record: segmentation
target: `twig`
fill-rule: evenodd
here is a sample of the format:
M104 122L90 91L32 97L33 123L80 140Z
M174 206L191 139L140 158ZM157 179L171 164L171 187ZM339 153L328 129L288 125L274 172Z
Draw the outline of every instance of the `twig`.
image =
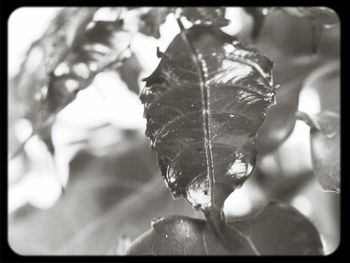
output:
M301 120L302 121L306 124L312 129L320 130L320 128L318 124L313 121L307 113L301 111L297 111L295 115L297 120Z
M27 142L35 135L34 131L32 131L32 132L20 145L11 155L9 159L9 161L10 161L17 157L23 150Z

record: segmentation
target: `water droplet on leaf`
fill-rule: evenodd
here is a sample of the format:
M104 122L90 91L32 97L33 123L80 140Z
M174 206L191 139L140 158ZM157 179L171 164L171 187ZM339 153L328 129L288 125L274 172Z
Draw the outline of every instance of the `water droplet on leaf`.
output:
M151 225L152 229L153 229L166 218L164 217L156 217L151 220Z
M201 207L208 206L211 202L211 197L209 189L209 182L205 176L202 176L202 177L195 179L194 182L189 185L186 190L186 197L188 201L192 203L194 207L201 206Z

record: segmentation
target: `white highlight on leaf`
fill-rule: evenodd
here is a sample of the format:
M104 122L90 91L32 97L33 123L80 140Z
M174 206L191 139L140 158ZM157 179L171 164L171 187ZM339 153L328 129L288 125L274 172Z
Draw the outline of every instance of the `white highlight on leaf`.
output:
M187 194L187 198L190 203L195 207L200 206L203 208L211 203L211 196L209 192L209 182L206 177L200 177L202 178L197 178L193 181L195 182L190 183L186 190Z

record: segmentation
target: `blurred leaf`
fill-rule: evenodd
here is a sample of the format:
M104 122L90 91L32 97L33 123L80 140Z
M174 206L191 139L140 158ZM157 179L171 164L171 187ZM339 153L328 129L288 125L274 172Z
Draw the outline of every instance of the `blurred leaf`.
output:
M310 131L311 149L312 160L315 174L318 178L322 188L326 191L340 192L340 139L339 114L337 113L325 111L315 115L298 112L298 118L304 121L311 127Z
M332 26L340 22L337 13L333 10L327 7L285 7L281 9L286 13L294 16L306 18L310 23L312 27L312 31L311 48L313 53L316 53L320 43L322 34L323 28L326 27Z
M154 157L143 138L139 139L131 136L110 147L113 151L106 155L98 157L86 152L80 152L72 161L70 165L70 179L64 193L53 207L47 210L35 210L28 216L21 218L13 218L9 224L9 243L16 252L27 254L52 254L74 236L97 218L102 217L116 206L128 200L155 176L156 170ZM36 244L44 249L40 251L28 251L27 244ZM133 222L132 218L123 217L125 221ZM122 214L116 214L112 218L119 219ZM109 229L114 227L109 225Z
M132 54L130 58L128 58L118 70L118 72L120 75L121 79L125 82L129 89L131 91L138 95L140 92L139 77L141 73L142 69L142 68L139 61L135 55L136 54Z
M76 255L86 255L125 254L126 250L121 250L120 246L125 246L122 240L126 240L133 241L142 233L148 229L149 223L154 216L171 215L178 212L190 216L195 216L194 212L190 206L183 200L173 200L162 182L159 178L155 178L130 195L127 199L121 200L112 207L108 212L103 214L90 223L86 225L75 235L54 253L54 254L65 255L71 254Z
M261 154L266 154L271 152L274 150L288 138L294 128L296 119L295 114L298 109L299 101L299 94L304 85L303 84L305 79L312 71L314 67L322 63L325 59L308 60L304 61L302 56L298 62L298 59L291 60L282 64L278 64L274 71L275 83L280 85L276 90L275 98L276 102L273 106L267 109L266 119L262 126L259 130L255 141L257 146L258 152Z
M234 251L229 251L224 247L220 241L209 229L204 221L181 216L176 216L165 218L158 218L153 221L152 229L141 236L134 242L128 251L128 255L241 255L323 255L323 248L320 236L314 226L300 213L292 207L274 202L271 202L255 216L245 220L228 222L226 226L228 231L235 236L237 243L232 245L237 249Z
M56 113L61 110L74 100L78 92L88 87L92 82L97 74L119 64L129 56L126 51L130 42L130 35L126 32L122 30L122 23L119 21L115 22L105 21L96 21L91 27L87 29L85 34L81 35L74 47L67 55L66 59L62 63L62 67L66 66L68 72L60 73L53 73L51 77L47 96L44 101L47 105L49 113Z
M141 16L139 31L144 34L148 36L152 36L156 38L160 38L160 34L159 27L164 23L167 16L169 14L175 10L174 8L168 7L155 7L157 8L152 8L147 12Z
M148 229L149 223L154 216L171 215L175 211L190 216L196 216L191 207L183 200L173 200L158 175L154 156L143 138L136 138L131 136L114 145L108 147L114 151L99 157L83 151L78 154L72 161L70 165L70 179L64 193L53 207L47 210L41 210L31 209L32 213L26 213L24 217L12 216L9 225L9 242L12 248L18 253L25 254L56 255L88 255L125 254L125 249L135 238Z
M283 174L283 171L278 171L281 173L276 173L272 171L271 167L262 167L266 169L271 168L266 172L271 172L270 174L264 173L262 168L257 167L252 177L252 181L256 183L258 187L262 190L267 200L274 200L284 202L288 202L313 178L313 173L310 171L301 172L295 175L293 174ZM282 160L276 160L277 162Z
M326 61L318 66L305 80L304 83L303 91L309 90L316 91L318 95L320 106L320 111L325 111L340 112L340 60L334 60ZM302 99L303 94L301 92L300 99Z
M221 208L228 195L248 178L255 166L256 152L254 141L255 134L264 121L266 109L273 103L274 92L275 88L272 82L272 62L254 50L246 49L233 37L212 26L196 25L178 34L169 46L156 70L146 80L146 86L140 97L145 107L145 115L147 119L147 127L146 134L151 140L151 146L157 151L159 165L164 179L175 197L182 195L196 208L206 209ZM212 56L212 52L216 52L216 56Z
M38 134L48 147L49 151L54 154L54 147L51 136L51 129L57 114L75 99L78 92L88 87L92 82L97 74L101 72L118 66L131 54L127 53L130 42L131 34L122 30L122 21L96 21L89 25L96 8L82 8L77 11L72 13L69 8L65 8L62 12L67 16L73 16L76 21L70 21L66 27L57 29L56 34L50 34L46 33L36 46L41 49L44 61L49 61L43 66L40 63L38 66L42 76L40 80L35 78L29 81L35 82L36 87L29 98L30 101L24 101L29 104L27 106L34 106L27 109L27 114L33 125L34 134ZM53 54L50 52L54 45L59 51ZM67 41L57 41L61 38ZM58 22L56 18L53 22Z
M297 57L307 56L310 62L314 59L326 58L331 59L339 58L340 50L340 28L338 24L324 30L320 44L317 56L314 58L310 52L310 41L307 41L312 33L312 28L306 19L302 19L287 15L283 12L277 11L269 14L261 31L259 40L256 44L258 50L262 52L278 65L288 63L290 59L295 59Z
M264 27L265 20L267 16L272 10L271 9L273 8L251 7L244 7L244 9L248 15L249 14L252 18L253 20L253 24L251 33L251 37L254 42L256 42L261 32L263 25Z
M315 20L319 23L323 25L329 26L334 25L340 22L337 14L333 9L326 7L282 7L284 8L280 8L286 13L295 16L302 17L308 19Z
M339 106L339 102L335 101L340 97L334 95L337 91L329 87L338 85L339 81L339 71L334 70L334 63L339 63L339 27L331 28L324 32L318 55L315 57L311 57L308 51L308 44L304 41L310 34L309 28L305 26L305 21L301 19L297 20L291 16L287 16L282 12L272 12L267 18L259 39L256 45L258 50L260 50L274 62L274 82L280 86L276 90L276 104L268 109L266 120L257 135L256 143L259 153L264 154L270 153L274 150L288 138L294 128L295 120L295 113L298 107L299 92L312 86L318 92L322 92L321 104L333 104L334 107ZM322 67L317 74L320 78L316 81L314 70L319 67ZM326 73L323 67L327 67L330 73Z
M223 27L228 25L230 21L229 20L225 18L225 8L223 7L219 7L215 8L211 7L182 7L181 10L181 15L185 17L191 22L195 24L202 24L211 25L219 27Z
M97 8L63 8L53 20L43 36L38 40L33 43L27 52L26 56L20 67L20 71L15 77L14 83L16 94L21 101L21 113L23 117L27 118L31 121L33 128L33 134L39 134L52 153L53 149L50 133L52 122L55 116L48 108L45 99L48 93L48 88L51 76L54 70L65 57L69 51L74 45L76 40L84 31L86 27L91 20ZM18 150L12 158L19 152ZM23 143L20 149L23 147Z
M23 103L23 115L29 118L34 124L41 117L40 110L43 106L39 101L41 97L47 93L47 87L51 74L58 65L64 58L74 44L74 40L84 31L87 25L91 20L96 8L64 8L54 19L41 39L33 43L28 51L25 59L21 66L19 73L15 78L16 93ZM36 58L40 63L35 63Z

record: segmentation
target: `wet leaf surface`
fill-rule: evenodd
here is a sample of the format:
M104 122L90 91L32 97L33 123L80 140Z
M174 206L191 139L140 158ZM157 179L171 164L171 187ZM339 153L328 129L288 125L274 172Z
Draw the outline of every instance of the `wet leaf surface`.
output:
M175 216L164 218L158 218L154 219L151 230L139 237L132 245L128 251L128 255L241 255L323 255L323 250L322 243L319 234L313 225L299 212L294 208L290 206L273 202L271 202L255 216L246 220L234 221L229 222L226 229L236 236L236 251L228 251L208 228L205 221L181 216Z
M174 196L184 195L194 207L205 209L213 207L222 207L224 201L231 192L248 178L254 167L257 153L254 143L254 139L257 131L264 121L266 109L274 103L274 87L272 83L272 62L254 50L248 50L242 47L235 38L224 33L215 27L207 26L194 26L177 35L164 54L160 63L155 71L146 80L146 86L141 95L141 99L145 106L145 116L147 120L147 127L146 134L151 140L151 147L157 151L159 164L163 177Z

